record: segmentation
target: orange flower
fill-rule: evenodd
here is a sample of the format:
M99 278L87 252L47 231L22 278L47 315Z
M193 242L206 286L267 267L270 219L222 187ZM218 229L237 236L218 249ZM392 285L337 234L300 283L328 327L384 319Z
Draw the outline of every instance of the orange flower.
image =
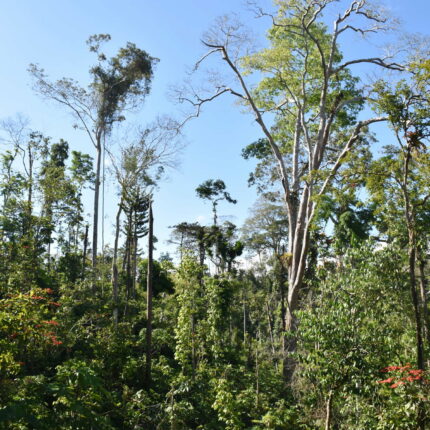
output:
M384 379L386 380L377 381L377 383L390 383L395 379L391 377L392 378Z
M390 386L390 388L395 389L393 388L397 388L399 385L403 385L405 383L401 382L397 382L399 383L395 383Z
M409 370L408 373L415 376L421 375L423 372L423 370L419 369L411 369L413 370Z

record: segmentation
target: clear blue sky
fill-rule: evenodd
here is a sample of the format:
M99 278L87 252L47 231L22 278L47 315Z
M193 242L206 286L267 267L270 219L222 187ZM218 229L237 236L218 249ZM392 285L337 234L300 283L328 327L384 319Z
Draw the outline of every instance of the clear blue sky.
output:
M0 71L0 118L10 117L20 112L30 117L31 127L57 139L61 137L69 141L71 148L94 154L94 150L90 145L85 135L71 128L72 121L68 113L55 105L42 100L33 93L27 69L29 63L39 63L52 78L72 77L85 84L88 78L88 69L95 60L87 50L85 41L90 34L110 33L112 54L129 40L160 60L155 72L151 93L142 111L132 119L144 124L150 121L158 114L175 114L176 108L167 97L168 87L183 80L186 70L204 51L199 38L217 16L234 11L239 13L262 41L267 22L253 19L244 6L242 0L124 0L120 1L108 0L32 0L10 1L2 0L0 20L0 55L3 65ZM178 171L170 172L169 179L161 183L157 193L155 210L156 222L155 233L159 239L158 249L162 251L170 233L167 227L183 221L193 222L197 220L208 223L212 212L208 205L197 199L194 191L197 185L209 178L220 178L225 181L233 197L238 199L238 205L220 204L220 215L230 215L233 222L241 224L257 196L255 190L247 188L247 177L253 165L240 157L241 148L261 136L251 116L242 114L228 97L206 108L202 117L189 124L185 130L187 145ZM406 31L427 33L430 5L426 0L391 0L384 2L401 20ZM110 185L106 205L108 214L113 214L116 204L114 188ZM113 217L106 220L106 235L112 231Z

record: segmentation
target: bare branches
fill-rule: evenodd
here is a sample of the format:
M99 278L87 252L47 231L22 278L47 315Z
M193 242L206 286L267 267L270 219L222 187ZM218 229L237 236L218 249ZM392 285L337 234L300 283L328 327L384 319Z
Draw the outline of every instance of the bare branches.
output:
M111 151L105 149L111 159L114 172L117 179L122 188L125 189L131 184L141 184L138 186L145 187L152 186L165 173L166 169L173 169L177 167L179 156L184 147L178 124L170 117L164 116L157 119L146 127L138 127L132 131L132 137L123 137L128 142L120 146L120 154L117 158Z
M203 35L202 42L205 46L217 51L223 47L229 51L230 57L233 61L235 61L244 55L248 55L255 49L253 39L249 31L240 21L237 16L233 14L234 15L225 15L218 18L210 29Z
M206 97L199 96L191 87L187 87L189 88L176 89L176 98L180 104L186 102L191 105L194 109L191 113L187 114L185 118L178 124L178 131L182 129L191 119L199 117L202 111L203 106L207 103L213 101L225 93L229 93L240 95L233 91L229 88L219 88L212 94ZM190 93L192 94L187 94L187 92Z
M213 49L209 51L205 54L196 62L194 66L193 71L197 71L197 70L202 62L208 57L214 53L220 51L221 47L214 47ZM200 41L205 45L209 47L209 45L203 40Z
M27 150L25 144L26 144L25 140L30 138L30 134L29 125L30 121L27 117L21 114L17 114L14 118L9 118L5 119L0 122L0 129L6 133L7 138L0 138L0 143L6 143L13 146L15 150L15 154L21 154L22 162L25 173L29 176L29 169L26 162L26 156Z
M92 112L92 108L95 102L85 90L77 85L73 80L64 78L54 83L49 81L43 69L32 63L29 67L29 71L34 80L34 84L33 89L44 98L55 101L69 108L83 129L89 137L93 145L97 148L97 144L91 124L96 122Z
M16 146L19 150L23 150L22 146L24 138L28 136L29 132L28 128L29 124L29 119L21 114L17 114L14 118L9 118L5 119L0 122L0 127L6 134L8 138L1 138L0 142L8 143Z
M383 68L398 71L405 71L406 69L404 65L399 64L395 62L386 62L386 59L382 58L375 57L373 58L367 58L351 60L346 62L334 69L330 74L335 75L341 71L352 65L362 63L373 64Z

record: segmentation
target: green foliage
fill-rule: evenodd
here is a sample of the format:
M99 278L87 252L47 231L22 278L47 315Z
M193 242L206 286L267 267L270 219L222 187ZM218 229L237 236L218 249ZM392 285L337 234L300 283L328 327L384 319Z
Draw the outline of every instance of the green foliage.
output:
M174 284L168 268L168 264L164 264L157 261L153 261L153 294L155 298L160 294L165 293L169 294L173 293L174 289ZM139 267L140 279L140 283L142 290L146 290L147 279L147 275L148 263L146 258L140 261Z
M22 132L25 137L0 155L0 429L248 430L267 429L322 430L331 411L331 429L417 429L421 412L430 420L428 371L417 369L412 354L416 333L408 288L406 245L410 231L403 218L405 210L411 209L420 265L420 297L418 313L426 314L429 207L429 60L409 65L415 76L392 85L378 80L373 89L373 108L388 117L400 145L384 147L383 157L373 160L368 144L375 139L365 128L354 144L356 151L345 156L333 182L318 195L349 138L365 101L356 77L342 64L342 55L327 26L318 18L318 8L336 1L275 0L277 10L265 49L235 60L235 67L260 79L250 91L257 115L270 112L273 122L269 132L246 147L242 156L258 160L250 179L264 195L240 231L232 222L217 223L217 206L222 200L235 204L223 180L206 180L196 190L198 197L211 203L214 216L213 226L184 222L174 226L174 238L182 247L179 267L165 254L154 265L150 382L146 377L148 311L146 301L147 261L139 257L138 239L145 236L150 192L164 171L159 163L168 151L157 153L158 137L149 129L142 131L139 141L123 147L118 164L112 163L120 189L118 232L126 233L125 247L113 252L107 245L91 270L86 261L88 247L97 248L84 235L84 189L97 188L91 156L70 149L66 140L55 142L38 132ZM69 78L50 83L41 69L31 66L40 93L70 107L93 142L101 160L103 138L149 93L156 59L130 42L109 59L101 48L111 37L101 33L88 39L89 50L97 55L97 64L90 70L91 84L85 89ZM285 331L295 254L288 252L289 222L301 200L309 198L302 211L316 212L308 231L309 214L297 210L297 228L309 234L309 246L297 245L307 256L303 285L298 296L296 336ZM293 213L287 214L274 187L282 160L293 179L287 203ZM350 13L378 22L378 15L354 2ZM246 270L237 263L245 249L260 258L247 261ZM370 235L386 236L386 248L370 241ZM112 259L120 271L117 285L111 279ZM308 157L319 143L324 148L317 157ZM363 186L367 187L369 202L363 201ZM324 64L333 46L331 65ZM272 156L277 147L281 160ZM430 353L427 335L425 353Z
M328 393L333 392L333 404L336 411L337 419L344 426L352 425L358 429L390 427L377 427L382 423L386 423L383 419L377 420L380 412L385 418L388 408L394 407L394 411L406 421L411 420L407 406L399 402L394 406L390 400L380 396L380 387L377 382L381 375L379 371L389 363L405 363L411 360L414 336L412 315L409 310L409 302L407 278L402 268L404 260L395 247L377 251L369 244L360 249L350 250L344 259L340 268L334 274L325 274L325 269L320 269L323 280L309 307L299 313L300 322L299 351L297 358L300 363L298 374L298 383L305 396L308 406L312 409L325 404ZM369 419L372 409L373 419ZM375 416L375 410L380 411ZM356 415L359 407L360 414Z

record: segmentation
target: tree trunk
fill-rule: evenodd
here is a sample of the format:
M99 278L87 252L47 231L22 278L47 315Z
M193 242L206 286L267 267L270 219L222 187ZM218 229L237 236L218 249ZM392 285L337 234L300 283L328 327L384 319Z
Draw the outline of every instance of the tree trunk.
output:
M255 406L257 410L259 407L260 388L259 361L259 353L260 341L261 337L260 328L258 328L257 337L257 344L255 354L255 368L256 388L255 386L256 394Z
M133 241L133 248L132 269L132 297L136 299L136 289L137 267L137 261L138 243L137 224L136 219L134 224Z
M196 336L195 325L196 327L195 320L195 315L193 314L190 316L191 320L191 352L192 358L191 356L192 372L192 380L194 380L195 376L196 366L197 368L196 351L196 347L195 342ZM193 301L193 308L194 310L194 298Z
M284 379L287 379L287 368L288 370L287 361L287 344L286 346L287 317L285 301L286 301L285 294L285 286L284 281L280 276L279 282L279 286L281 302L280 310L281 330L281 358L282 372ZM279 263L282 265L282 262Z
M146 338L146 351L145 374L146 387L149 389L151 381L152 339L152 309L153 287L153 220L152 203L150 200L149 207L149 215L148 238L148 256L147 279L147 315Z
M113 305L113 321L116 327L118 323L118 294L119 290L118 285L118 269L117 264L118 244L120 228L120 217L122 209L122 201L121 201L116 215L115 236L113 257L112 266L112 283Z
M427 342L427 346L430 347L430 331L429 333L430 325L427 298L427 280L425 276L425 268L426 262L425 257L421 256L419 258L420 287L420 294L424 320L423 329L424 335Z
M29 220L28 218L28 223L31 223L30 218L32 215L32 205L33 183L33 155L30 141L27 146L29 161L29 168L28 173L29 177L28 184L28 197L27 206L28 214Z
M273 335L273 322L271 317L271 313L269 305L269 303L267 300L266 304L266 308L268 323L270 339L271 348L273 356L275 356L274 336Z
M333 392L331 389L328 395L326 406L326 413L325 430L330 430L331 426L332 416L332 406Z
M82 257L82 278L85 279L86 258L87 255L88 239L89 225L87 224L85 228L84 243L84 245Z
M93 269L96 267L97 263L98 231L99 205L100 180L101 172L101 159L103 154L102 151L101 139L102 137L100 132L97 136L96 149L97 153L96 170L96 174L94 188L94 205L93 222L92 255L92 265Z
M246 345L247 335L247 321L246 302L246 293L244 289L243 294L243 341L244 345Z
M416 284L415 267L416 254L415 241L415 235L413 231L409 231L409 247L408 251L409 267L409 273L410 289L413 306L414 310L416 329L416 342L417 364L418 368L424 370L424 353L422 333L421 315Z
M127 310L128 304L128 300L130 299L132 291L132 257L133 237L132 233L133 225L132 227L133 221L133 214L131 211L128 215L127 226L127 236L126 245L125 260L126 282L126 299L125 316Z

